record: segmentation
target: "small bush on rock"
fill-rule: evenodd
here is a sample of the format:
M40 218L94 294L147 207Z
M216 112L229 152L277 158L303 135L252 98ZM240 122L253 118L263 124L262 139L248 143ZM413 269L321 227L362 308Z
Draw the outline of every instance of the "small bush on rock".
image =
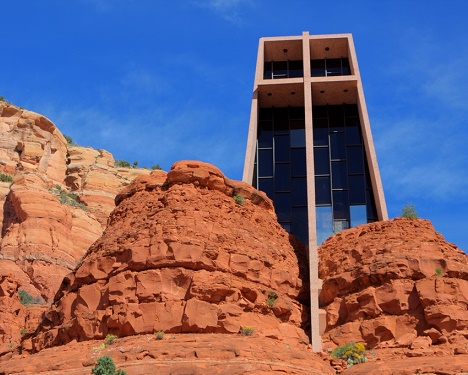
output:
M20 298L20 302L21 304L26 306L32 304L43 304L44 302L40 297L36 297L36 298L33 297L28 293L24 290L20 289L18 292Z
M245 198L244 197L242 194L237 194L233 196L234 199L236 203L242 206L244 205Z
M156 164L152 166L151 169L154 170L162 170L161 166L158 164Z
M255 328L246 326L242 326L239 332L243 335L246 336L252 336L255 330Z
M132 168L132 166L128 161L122 160L116 160L114 166L120 168Z
M95 367L93 367L91 371L93 375L124 375L128 374L126 372L122 370L117 370L116 372L116 367L114 362L112 358L109 356L103 356L97 359L97 363Z
M331 356L334 358L346 360L349 368L355 364L367 362L366 350L364 344L358 343L350 342L336 348L332 351Z
M266 303L269 307L273 307L278 296L274 291L270 291L268 294L268 298L266 302Z
M104 340L104 341L106 345L110 345L117 341L118 340L118 336L111 334L107 334L107 335Z
M155 336L157 340L162 340L164 336L164 332L163 331L159 331L155 333Z
M413 219L417 219L418 217L418 215L413 204L407 203L402 209L402 213L401 217L406 218Z
M8 174L0 173L0 181L5 182L9 182L10 184L13 180L12 176Z

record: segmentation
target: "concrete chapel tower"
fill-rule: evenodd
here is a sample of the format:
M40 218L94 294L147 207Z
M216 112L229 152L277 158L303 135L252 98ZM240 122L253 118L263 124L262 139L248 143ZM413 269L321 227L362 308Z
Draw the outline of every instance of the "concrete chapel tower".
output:
M312 346L315 351L321 351L321 334L326 327L324 312L319 310L318 297L322 284L318 277L317 247L329 236L342 230L365 223L388 219L387 211L353 40L351 34L313 35L305 32L300 36L274 37L261 38L259 42L247 145L243 176L244 181L263 191L273 200L278 219L285 229L309 246Z

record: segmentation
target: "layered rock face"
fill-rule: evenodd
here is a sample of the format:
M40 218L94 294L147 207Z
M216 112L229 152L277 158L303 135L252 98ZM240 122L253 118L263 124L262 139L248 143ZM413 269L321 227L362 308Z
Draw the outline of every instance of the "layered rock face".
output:
M100 224L87 212L79 208L60 203L58 199L49 191L47 178L37 173L22 172L16 174L11 185L3 206L4 215L3 219L0 258L0 275L13 274L27 292L35 297L40 297L46 301L51 301L59 287L64 276L71 272L85 253L87 248L101 235L102 231Z
M277 222L271 202L265 194L244 183L228 180L216 167L200 162L177 162L168 174L159 170L139 177L116 198L118 206L111 215L105 233L89 250L76 270L65 278L53 304L31 341L24 342L24 347L36 350L65 343L105 337L109 333L123 336L160 331L179 333L237 333L242 326L255 327L257 335L281 339L286 338L288 342L309 341L301 328L308 315L302 304L308 302L307 268L300 269L298 264L307 264L303 244L297 243L292 247L289 236ZM246 197L243 205L237 204L233 197L237 193Z
M130 183L131 179L140 174L149 174L149 170L139 169L118 169L114 167L114 160L111 154L103 150L95 150L91 148L67 145L67 141L54 124L43 116L0 101L0 172L13 177L13 183L0 182L0 217L2 224L0 247L0 275L13 274L27 292L35 297L40 297L47 301L51 301L65 275L72 271L90 246L102 233L110 213L115 206L114 199L119 190ZM74 192L80 201L86 203L86 211L59 202L55 193L60 190L66 193Z
M454 245L446 242L428 220L399 218L390 221L373 223L344 231L330 238L319 249L319 275L324 281L319 303L327 310L327 331L323 338L339 345L351 341L364 341L371 347L401 347L426 348L431 345L450 343L468 343L468 256Z
M23 334L34 331L39 323L40 317L47 306L37 305L27 307L21 304L18 292L21 284L12 274L0 276L0 345L0 356L15 349L20 342Z

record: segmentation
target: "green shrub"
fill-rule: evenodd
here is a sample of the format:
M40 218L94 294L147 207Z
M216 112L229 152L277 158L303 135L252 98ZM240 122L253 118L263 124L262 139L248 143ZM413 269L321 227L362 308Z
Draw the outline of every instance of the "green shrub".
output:
M331 356L334 358L338 358L347 361L349 367L353 366L354 364L363 363L367 361L366 351L364 344L358 343L350 342L336 348L332 351Z
M75 144L72 139L73 138L67 135L64 135L64 137L66 140L68 145L72 146L75 145Z
M0 181L5 182L9 182L10 184L13 180L12 176L8 174L0 173Z
M27 329L26 328L22 328L20 331L21 336L25 335L27 333Z
M118 336L111 334L107 334L107 335L104 340L104 341L106 345L110 345L117 341L118 340Z
M435 270L435 275L441 277L439 276L443 276L443 272L441 268L437 267Z
M95 367L93 367L91 371L93 375L126 375L126 372L122 370L117 370L116 372L116 367L114 362L112 358L111 357L106 355L101 357L97 359L97 363Z
M106 348L106 346L103 342L101 345L91 348L96 351L98 350L102 350Z
M274 291L270 291L268 294L268 300L267 298L266 303L269 307L273 307L278 296Z
M156 164L152 166L151 169L154 170L162 170L161 166L158 164Z
M70 206L77 207L82 209L85 211L89 210L88 209L86 205L78 200L78 196L76 194L72 193L68 193L65 191L60 191L59 195L59 199L60 203L69 205Z
M233 196L234 199L236 203L242 206L244 205L245 201L245 199L243 195L241 194L237 194Z
M7 102L4 97L5 96L0 96L0 102Z
M20 289L18 292L20 298L20 302L21 304L26 306L32 304L44 304L44 301L39 297L33 297L23 289Z
M79 197L74 193L68 193L64 190L61 189L63 188L59 185L57 184L52 188L48 190L53 193L56 197L57 196L60 203L79 208L87 212L88 208L84 203L83 203L79 201Z
M401 211L402 213L401 217L406 218L413 219L417 219L418 217L418 216L417 212L416 212L413 204L408 203L403 207Z
M165 333L163 331L159 331L155 333L155 336L157 340L162 340L164 336Z
M132 168L131 164L127 161L123 160L115 160L115 164L114 162L115 167L120 168Z
M252 336L255 330L255 328L246 326L242 326L239 332L241 334L245 336Z

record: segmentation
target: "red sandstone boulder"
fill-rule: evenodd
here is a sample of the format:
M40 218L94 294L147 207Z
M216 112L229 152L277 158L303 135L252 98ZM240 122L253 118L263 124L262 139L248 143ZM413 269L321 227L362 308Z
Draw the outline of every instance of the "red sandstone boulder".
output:
M270 201L265 194L244 183L229 180L215 167L202 162L185 161L176 163L168 174L157 170L148 176L140 176L115 199L118 205L110 217L104 234L89 250L76 270L65 278L53 304L31 341L34 350L70 342L102 338L109 333L125 336L160 331L179 333L237 333L242 326L254 326L258 335L295 342L308 342L307 337L301 327L307 322L307 313L303 303L307 303L308 291L305 251L298 243L293 249L289 236L278 223ZM266 303L270 291L277 293L278 299L270 306ZM246 197L244 205L237 204L232 196L241 193Z
M369 347L411 347L422 340L430 344L457 343L468 344L468 256L454 245L446 242L434 229L429 221L417 219L400 219L364 225L344 231L328 239L319 249L319 274L323 281L323 287L320 297L320 304L327 312L327 331L323 337L325 342L329 340L338 345L351 341L365 341Z

